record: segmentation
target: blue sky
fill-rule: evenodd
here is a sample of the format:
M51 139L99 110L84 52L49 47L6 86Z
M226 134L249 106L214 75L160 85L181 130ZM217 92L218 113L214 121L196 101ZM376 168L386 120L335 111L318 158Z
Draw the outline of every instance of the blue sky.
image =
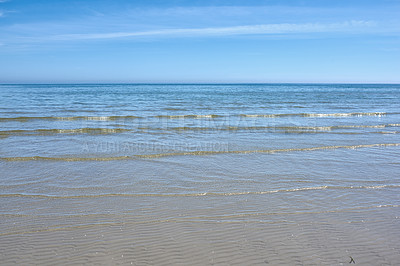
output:
M175 0L139 0L135 1L121 0L0 0L0 83L138 83L144 82L159 83L289 82L400 83L400 0L363 1L359 0L322 0L318 1L302 0L281 1L267 0L230 1L214 0L193 1Z

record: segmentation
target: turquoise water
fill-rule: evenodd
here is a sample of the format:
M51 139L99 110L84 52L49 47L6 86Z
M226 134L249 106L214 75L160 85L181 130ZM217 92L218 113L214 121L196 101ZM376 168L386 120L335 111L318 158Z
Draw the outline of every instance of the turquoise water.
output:
M349 256L362 260L379 262L382 257L390 264L400 260L400 222L400 85L288 84L257 84L245 85L230 84L226 85L0 85L0 215L3 222L0 227L0 245L3 249L2 258L5 263L34 261L45 264L64 263L73 252L67 248L72 245L81 250L74 263L95 262L110 259L131 241L139 241L142 247L150 246L155 236L149 233L147 238L141 238L130 230L141 232L138 225L155 224L154 228L145 230L159 230L162 237L167 234L162 224L175 234L184 231L186 244L204 245L204 253L198 254L198 264L211 263L200 259L208 258L207 252L215 251L224 252L215 241L230 245L231 255L218 257L220 263L237 263L234 253L244 248L245 241L255 241L256 235L245 238L233 237L232 227L220 229L221 238L208 241L214 222L247 226L265 240L280 246L267 227L257 228L267 223L278 227L270 230L283 233L277 239L289 232L295 234L302 228L302 240L271 251L261 251L252 255L255 263L262 262L266 253L275 258L276 263L334 264L346 261ZM118 262L143 264L141 259L149 259L148 264L159 264L150 257L178 263L190 262L191 256L163 257L163 247L154 247L150 256L133 248ZM167 242L169 256L178 250L183 242ZM302 247L309 244L309 251L321 254L309 261ZM115 244L115 222L124 233ZM204 228L204 233L192 238L192 228ZM109 240L97 243L97 236L109 234ZM62 255L47 255L49 245ZM172 226L180 223L190 226L190 231ZM75 239L90 233L93 238L80 241ZM92 255L105 247L111 252ZM314 221L328 226L307 226ZM240 227L244 236L251 230ZM59 241L51 242L56 237Z

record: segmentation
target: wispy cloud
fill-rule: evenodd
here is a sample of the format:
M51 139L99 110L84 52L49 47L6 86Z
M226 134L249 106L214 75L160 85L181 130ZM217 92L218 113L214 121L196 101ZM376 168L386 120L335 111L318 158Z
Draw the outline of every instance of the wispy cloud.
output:
M5 13L4 11L0 10L0 17L3 17ZM3 3L7 2L8 1L10 0L0 0L0 4Z
M330 32L358 32L368 28L372 27L376 24L371 21L347 21L340 23L332 23L328 24L318 23L288 24L290 23L272 24L250 25L241 26L221 27L191 28L183 28L165 29L146 31L120 32L96 33L76 34L54 35L49 37L49 39L56 40L78 40L101 39L111 39L133 37L149 37L166 36L177 37L194 36L192 37L201 36L205 37L222 36L245 35L258 35L281 34L317 33Z

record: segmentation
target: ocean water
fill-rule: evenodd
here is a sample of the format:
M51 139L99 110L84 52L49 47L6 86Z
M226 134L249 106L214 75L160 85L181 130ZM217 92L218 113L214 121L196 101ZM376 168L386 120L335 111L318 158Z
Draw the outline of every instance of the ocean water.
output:
M161 85L0 85L0 251L1 264L53 264L192 265L227 265L278 264L333 265L348 264L352 257L357 264L396 265L400 259L400 85L290 84Z

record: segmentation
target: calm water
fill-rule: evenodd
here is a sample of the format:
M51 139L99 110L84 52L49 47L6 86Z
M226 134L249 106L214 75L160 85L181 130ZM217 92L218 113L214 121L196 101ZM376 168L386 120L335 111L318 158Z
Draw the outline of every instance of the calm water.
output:
M400 85L277 85L0 85L0 260L7 264L67 264L71 263L159 265L182 264L302 264L311 265L348 263L351 255L357 263L396 264L400 256Z

